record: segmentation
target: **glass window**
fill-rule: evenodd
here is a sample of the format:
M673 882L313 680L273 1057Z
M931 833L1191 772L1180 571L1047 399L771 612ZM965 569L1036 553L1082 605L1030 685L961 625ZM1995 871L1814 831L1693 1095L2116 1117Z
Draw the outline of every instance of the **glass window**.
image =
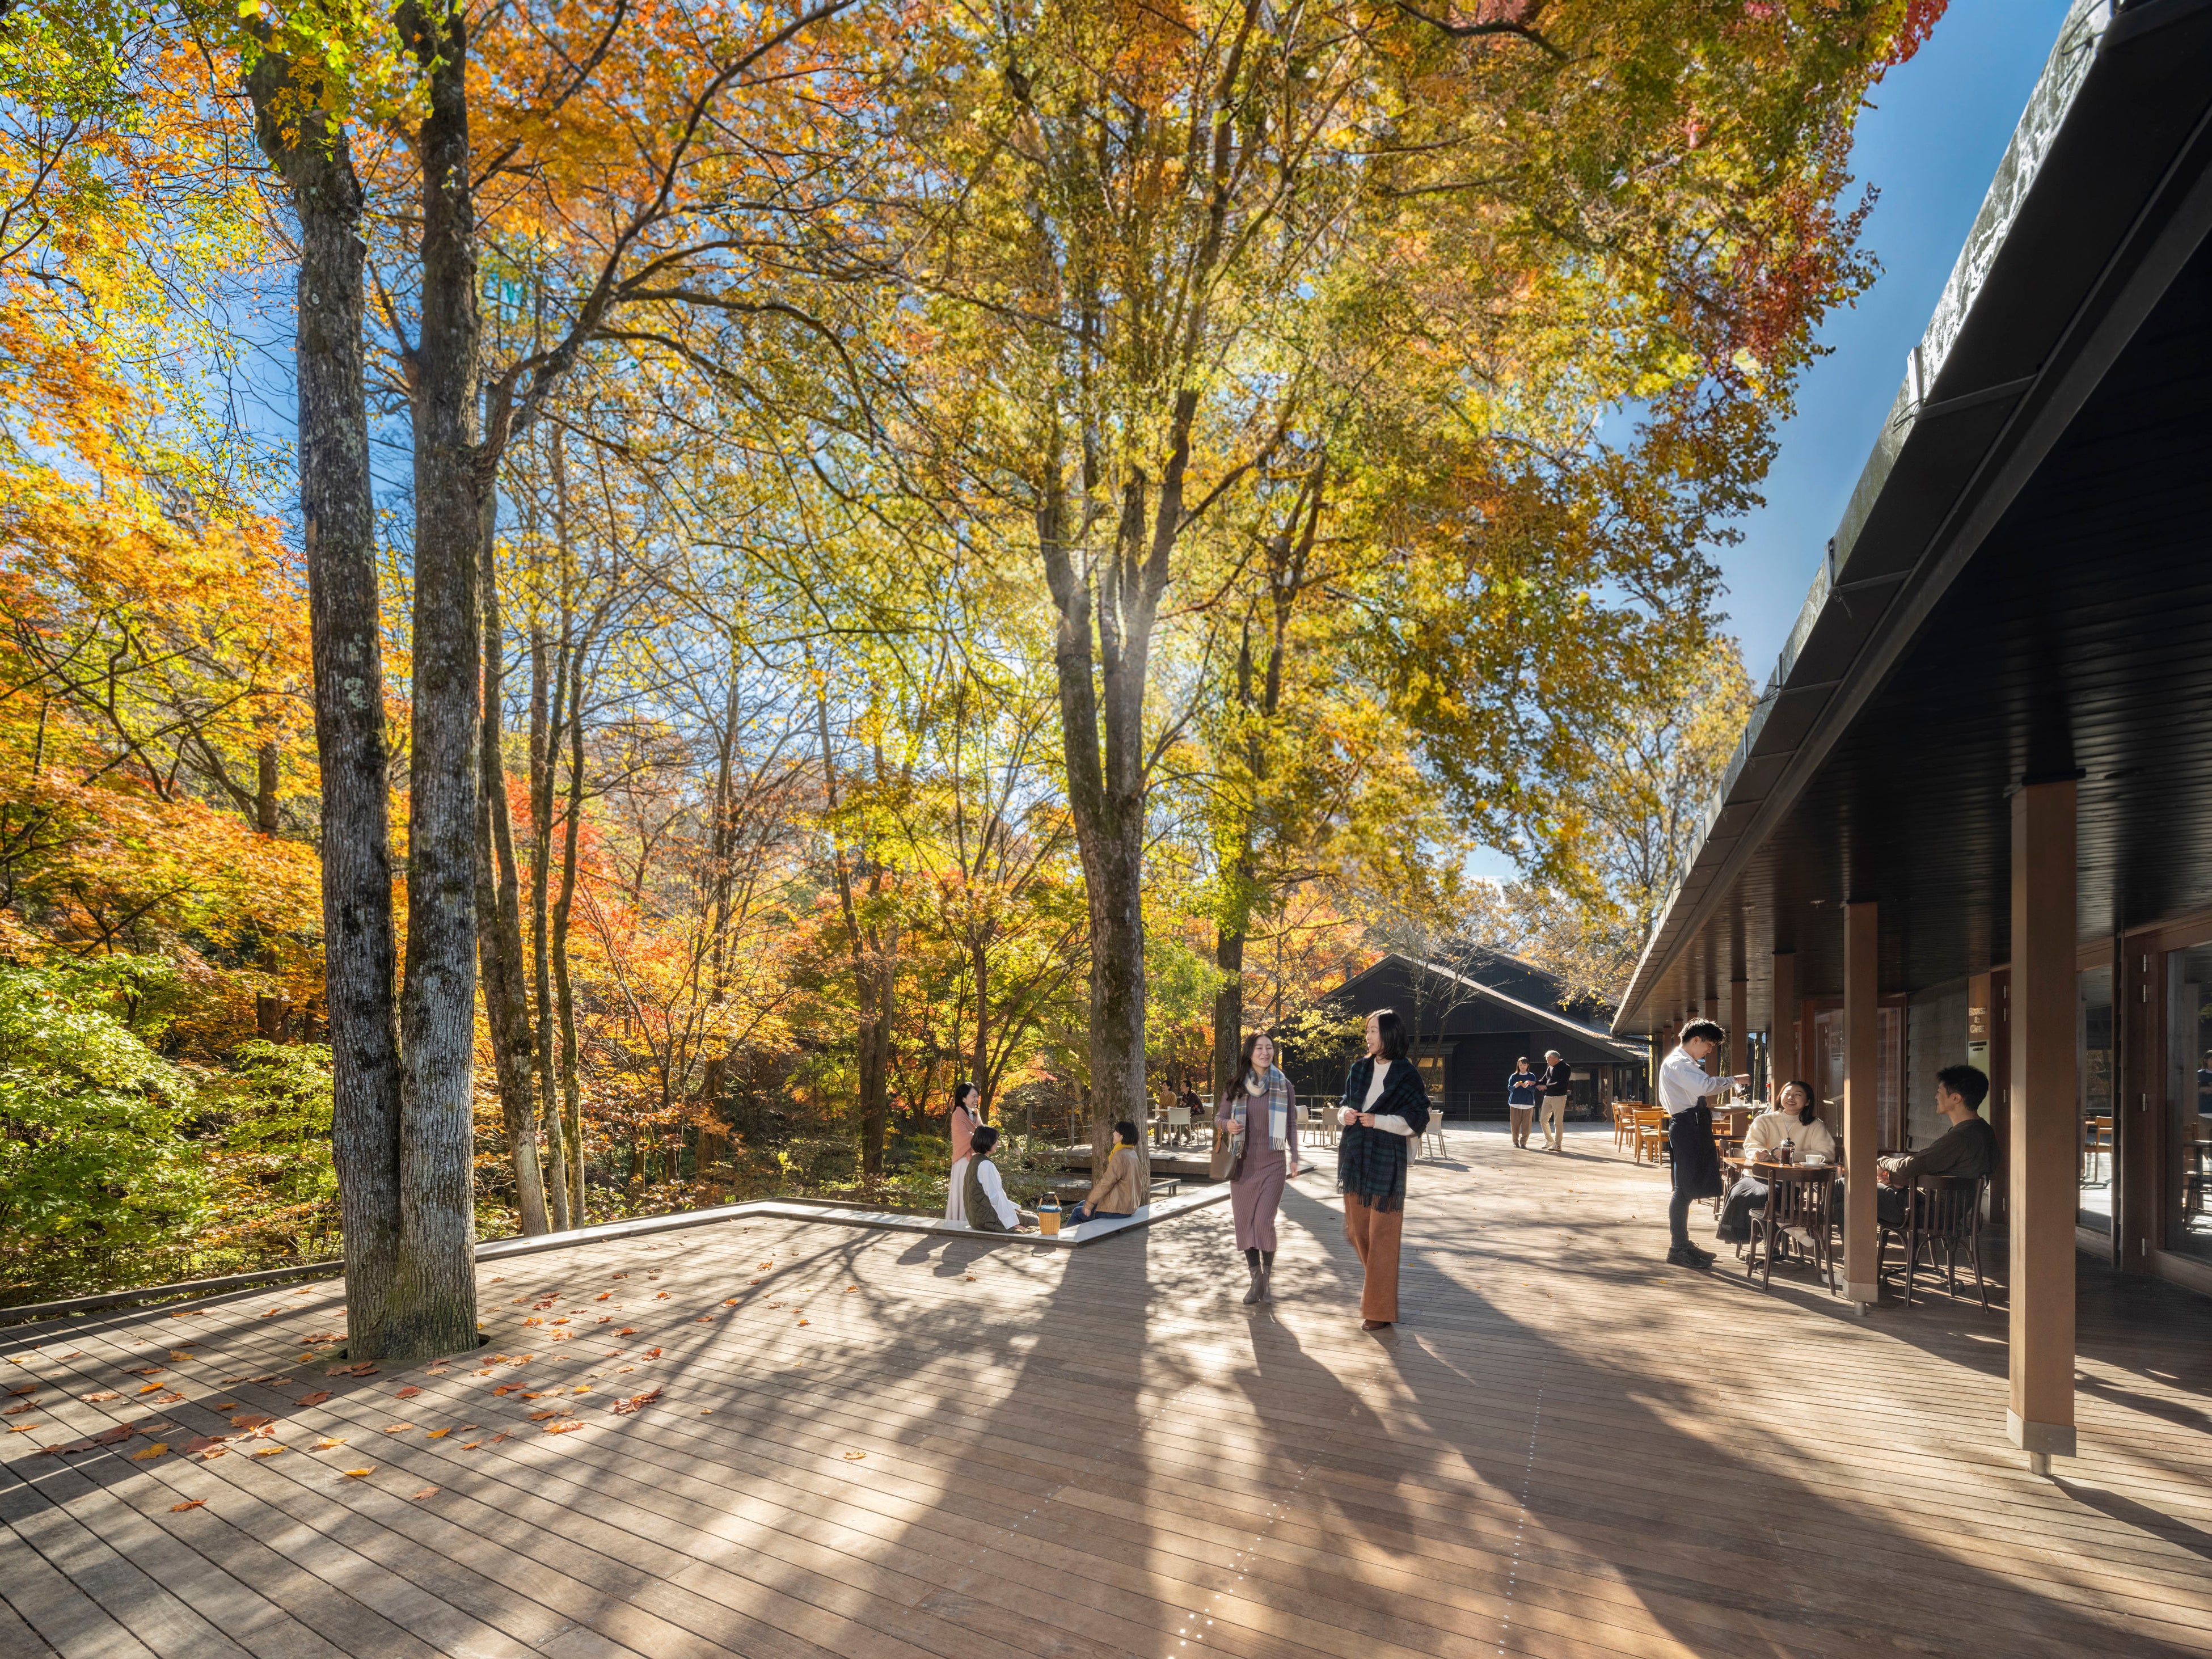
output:
M2212 1260L2212 1209L2207 1204L2207 1176L2212 1176L2212 941L2167 955L2167 1097L2170 1139L2168 1156L2167 1249L2203 1260Z
M1876 1144L1883 1153L1904 1149L1903 1073L1905 1009L1896 1006L1881 1006L1876 1010ZM1842 1008L1826 1008L1815 1011L1812 1085L1822 1103L1821 1115L1840 1138L1844 1129L1843 1096L1848 1069L1845 1018Z
M2076 1027L2079 1194L2076 1220L2082 1226L2109 1234L2112 1212L2114 1048L2113 1044L2112 969L2109 963L2077 974Z

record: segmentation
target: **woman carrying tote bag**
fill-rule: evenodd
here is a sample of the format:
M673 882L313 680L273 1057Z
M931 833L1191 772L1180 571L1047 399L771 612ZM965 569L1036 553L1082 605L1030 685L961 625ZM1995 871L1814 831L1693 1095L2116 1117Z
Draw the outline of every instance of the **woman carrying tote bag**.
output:
M1362 1297L1363 1329L1385 1328L1396 1322L1400 1248L1410 1145L1425 1127L1430 1114L1425 1087L1409 1057L1410 1036L1395 1011L1385 1009L1369 1015L1365 1034L1367 1054L1350 1068L1342 1103L1338 1185L1344 1198L1346 1233L1365 1270Z
M1252 1304L1268 1299L1273 1261L1277 1248L1276 1220L1285 1185L1296 1164L1295 1095L1289 1079L1274 1064L1274 1046L1267 1035L1255 1032L1243 1041L1239 1076L1231 1084L1217 1113L1213 1165L1229 1177L1237 1243L1245 1256L1251 1283L1243 1302Z

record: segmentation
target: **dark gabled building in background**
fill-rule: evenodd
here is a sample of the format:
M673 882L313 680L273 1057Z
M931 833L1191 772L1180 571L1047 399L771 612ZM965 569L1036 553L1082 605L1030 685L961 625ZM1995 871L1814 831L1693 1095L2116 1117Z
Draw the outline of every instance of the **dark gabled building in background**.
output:
M1348 980L1330 999L1333 1008L1350 1021L1385 1007L1396 1010L1415 1030L1415 1056L1432 1098L1450 1119L1505 1118L1506 1080L1519 1056L1540 1062L1546 1050L1556 1048L1574 1069L1571 1115L1601 1115L1614 1098L1641 1098L1647 1063L1644 1044L1616 1037L1601 1024L1605 1011L1572 1004L1565 996L1561 981L1534 964L1498 951L1457 949L1448 962L1425 961L1392 952ZM1301 1093L1332 1095L1340 1091L1355 1048L1325 1054L1290 1053L1285 1068Z

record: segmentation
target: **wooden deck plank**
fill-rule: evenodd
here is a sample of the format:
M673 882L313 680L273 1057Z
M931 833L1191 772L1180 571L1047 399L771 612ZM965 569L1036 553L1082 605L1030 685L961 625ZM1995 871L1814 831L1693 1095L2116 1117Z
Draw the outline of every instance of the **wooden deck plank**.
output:
M765 1218L496 1262L481 1279L489 1350L446 1365L330 1380L301 1364L301 1338L338 1328L337 1288L235 1298L175 1319L143 1311L0 1343L44 1388L40 1419L74 1438L126 1417L137 1395L92 1405L80 1395L143 1385L128 1367L155 1363L186 1400L161 1409L203 1432L219 1399L277 1417L286 1455L132 1464L125 1447L60 1472L21 1443L0 1448L18 1512L70 1565L30 1589L120 1641L176 1650L167 1613L124 1594L90 1539L157 1589L209 1602L242 1650L307 1658L285 1620L340 1652L538 1654L579 1659L1183 1658L1210 1648L1242 1659L1448 1659L1506 1652L1561 1659L1843 1659L1903 1651L2045 1659L2197 1659L2212 1650L2212 1304L2082 1269L2080 1455L2040 1481L2002 1442L2003 1313L1940 1297L1858 1320L1820 1289L1778 1278L1771 1292L1664 1266L1663 1177L1580 1135L1560 1158L1458 1133L1452 1161L1416 1171L1398 1329L1378 1340L1357 1328L1356 1271L1323 1177L1293 1186L1273 1306L1247 1310L1225 1214L1210 1210L1079 1253L832 1230ZM527 1416L554 1403L592 1426L555 1437ZM657 1387L657 1404L617 1417L609 1398Z

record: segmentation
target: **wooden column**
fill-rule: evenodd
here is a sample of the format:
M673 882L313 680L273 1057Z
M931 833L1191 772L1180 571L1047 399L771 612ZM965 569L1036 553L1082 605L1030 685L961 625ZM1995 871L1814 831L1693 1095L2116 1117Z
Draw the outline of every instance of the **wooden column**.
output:
M2051 1455L2073 1455L2076 1448L2073 1396L2075 1310L2075 1222L2078 1188L2075 1034L2076 790L2073 780L2023 785L2011 798L2011 871L2009 1254L2010 1272L2008 1434L2038 1473L2047 1474Z
M1728 1073L1738 1075L1749 1072L1748 1016L1748 986L1745 980L1738 978L1729 987L1729 1055Z
M1843 1153L1847 1169L1844 1273L1846 1297L1863 1312L1877 1302L1876 1166L1879 1084L1879 905L1872 901L1847 905L1844 978L1845 1066Z
M1771 1098L1778 1103L1781 1089L1787 1082L1803 1074L1798 1048L1796 978L1794 952L1777 952L1773 954L1770 1047L1771 1078Z

